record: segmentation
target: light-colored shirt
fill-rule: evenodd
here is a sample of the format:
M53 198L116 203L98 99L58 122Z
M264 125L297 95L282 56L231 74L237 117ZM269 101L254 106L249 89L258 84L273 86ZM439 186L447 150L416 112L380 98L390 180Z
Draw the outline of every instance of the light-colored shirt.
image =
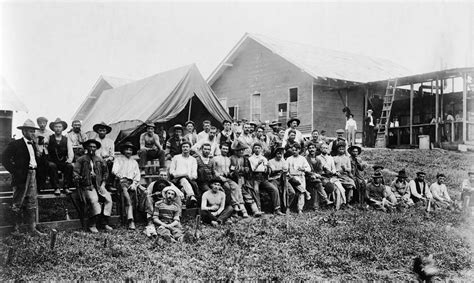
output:
M321 161L322 165L322 167L332 173L334 173L336 172L336 168L334 160L332 156L320 154L316 157Z
M425 182L426 185L424 195L419 194L416 188L416 183L414 182L417 182L416 179L413 179L412 181L411 179L408 185L409 186L411 195L412 195L417 198L428 198L428 199L432 197L431 192L430 194L429 184ZM423 190L423 183L418 182L419 184L421 190Z
M192 180L197 178L197 160L192 156L185 157L181 154L174 156L171 161L170 169L170 174L176 176L186 176Z
M236 149L235 148L239 140L242 144L243 144L247 146L247 147L244 151L244 156L250 156L252 153L252 147L255 141L254 137L251 137L253 136L249 134L249 135L242 134L237 138L234 141L232 145L232 149Z
M303 138L302 134L299 130L295 129L294 130L296 133L295 141L298 143L302 143L304 141ZM288 139L288 135L291 128L289 128L285 130L285 133L283 138L282 147L285 147Z
M353 118L349 118L346 122L345 130L357 130L357 126L356 122Z
M266 167L268 164L268 162L266 158L262 155L261 154L259 155L252 154L248 159L250 163L252 171L255 172L265 172ZM260 164L257 164L261 161L264 161Z
M67 137L71 143L72 147L75 148L82 147L82 143L88 140L88 138L86 134L81 132L77 133L73 131L71 131L67 133Z
M292 175L297 175L299 176L304 175L304 172L300 171L300 169L305 171L306 172L311 172L311 167L308 162L306 158L300 155L296 156L298 157L292 156L288 157L286 160L288 164L289 172Z
M119 157L115 159L113 164L112 171L113 174L120 178L126 178L132 180L135 186L139 184L141 176L140 174L140 170L138 164L136 160L132 158L128 158L124 156L119 156Z
M435 200L444 201L451 201L451 199L448 193L447 188L445 184L438 184L438 182L434 182L436 183L432 183L430 187L430 191L432 195Z
M202 140L208 140L209 138L209 132L202 131L198 133L197 136L197 143L201 141Z
M37 163L35 158L35 154L33 146L32 141L27 140L24 136L23 139L27 147L29 154L30 159L29 163L29 167L34 168L38 167L37 166Z
M37 146L37 150L42 153L48 154L47 147L47 146L49 142L49 137L54 134L53 132L45 128L44 131L40 130L37 130L35 133L35 142ZM38 138L39 136L43 137L44 144L43 145L39 145L38 142Z
M368 115L368 117L370 121L369 122L369 126L374 126L374 120L372 115Z
M115 149L114 142L110 139L106 137L103 139L98 138L97 136L95 140L101 143L101 148L96 150L96 155L104 159L105 160L113 160L115 152Z
M212 141L211 142L208 138L206 139L198 139L198 141L197 143L193 145L191 149L196 152L200 155L202 156L202 152L201 148L203 144L208 143L212 146L211 147L210 157L216 156L220 155L220 152L219 145L217 137L214 137Z

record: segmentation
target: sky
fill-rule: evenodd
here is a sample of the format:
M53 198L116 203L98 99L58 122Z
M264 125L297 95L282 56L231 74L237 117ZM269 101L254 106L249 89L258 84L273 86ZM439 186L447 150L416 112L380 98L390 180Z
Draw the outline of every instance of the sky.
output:
M267 35L275 38L388 59L409 69L413 74L455 67L474 66L474 2L352 2L229 2L136 2L119 1L86 2L62 1L8 2L0 1L0 73L28 108L29 113L14 113L14 126L22 123L27 118L45 116L52 120L59 116L69 122L73 115L101 75L138 79L195 62L206 79L246 32Z

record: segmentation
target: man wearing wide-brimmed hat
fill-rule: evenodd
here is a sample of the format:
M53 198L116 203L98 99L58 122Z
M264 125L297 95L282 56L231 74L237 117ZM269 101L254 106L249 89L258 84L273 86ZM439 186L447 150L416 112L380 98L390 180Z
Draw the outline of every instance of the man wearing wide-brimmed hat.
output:
M292 118L286 122L288 127L285 132L285 135L283 139L283 143L282 145L284 148L286 144L288 139L289 133L290 131L294 131L296 136L295 137L296 142L300 143L300 144L304 142L302 134L297 128L300 124L301 121L297 118Z
M120 151L122 154L122 156L117 157L114 162L112 169L112 173L119 179L121 190L125 200L125 207L128 223L129 229L134 230L135 226L133 212L133 208L130 194L135 194L140 184L141 175L139 167L136 161L132 157L136 152L136 148L131 142L127 142L120 146Z
M182 227L180 223L180 209L176 203L175 200L177 196L176 192L170 187L168 187L163 189L162 193L163 195L163 200L156 202L154 206L153 221L157 228L156 230L158 235L162 237L169 242L181 242L183 239L183 234Z
M97 133L96 141L100 142L101 146L100 148L96 150L96 155L102 158L109 166L113 164L115 152L115 146L114 141L105 136L111 132L112 128L104 122L93 125L93 131ZM110 167L109 170L112 168Z
M366 183L364 178L363 173L367 165L361 160L360 155L362 150L359 146L353 145L346 149L350 156L351 172L356 186L355 195L355 199L359 204L363 204L365 201L365 195Z
M84 156L79 157L74 166L74 179L78 185L77 192L79 195L81 200L85 200L89 205L90 216L88 223L88 230L92 233L98 233L96 224L101 213L104 215L105 228L108 231L114 230L109 225L109 220L112 209L112 199L110 194L106 189L106 180L107 182L109 172L106 164L101 157L96 155L96 150L101 148L101 143L94 139L90 139L82 143L87 152ZM104 207L103 208L99 202L99 195L103 198Z
M12 206L12 210L14 215L15 231L19 233L19 227L22 222L22 213L28 225L28 231L35 235L45 235L36 229L37 194L36 181L36 175L37 163L36 159L37 153L37 149L34 142L35 130L38 130L34 122L28 119L23 125L16 128L22 131L23 138L10 142L2 154L2 164L12 176L12 187L13 191Z
M395 204L389 201L387 193L386 186L382 184L381 180L383 179L383 175L379 172L377 172L372 175L373 182L369 183L367 186L366 194L366 198L369 204L375 209L385 211L393 209Z
M390 188L391 187L398 204L405 207L415 205L410 197L410 191L408 179L405 169L403 169L398 172L398 174L391 184Z
M281 126L282 125L280 121L274 120L269 125L269 126L272 130L272 132L269 132L265 135L267 135L267 140L269 144L269 145L273 145L276 139L278 139L278 133L279 129Z
M159 159L160 167L163 168L165 167L165 153L162 146L160 142L160 138L155 132L155 127L154 123L146 123L146 132L140 135L140 149L138 153L140 158L139 164L142 174L145 174L144 169L147 161L158 158Z
M166 148L165 152L167 160L171 160L175 155L180 154L181 154L181 143L186 140L183 135L183 129L182 125L178 124L177 124L172 127L172 129L173 135L167 140L166 144Z
M81 130L82 124L80 120L75 120L73 121L72 122L72 128L66 135L71 143L74 153L74 162L79 157L83 155L85 149L84 149L82 144L88 139L87 135Z
M72 163L74 158L74 154L71 141L61 133L68 127L67 123L59 118L49 124L50 129L54 131L54 134L50 136L48 145L49 163L50 178L52 189L53 187L55 195L60 195L58 170L64 173L64 192L69 195L72 184L73 167Z

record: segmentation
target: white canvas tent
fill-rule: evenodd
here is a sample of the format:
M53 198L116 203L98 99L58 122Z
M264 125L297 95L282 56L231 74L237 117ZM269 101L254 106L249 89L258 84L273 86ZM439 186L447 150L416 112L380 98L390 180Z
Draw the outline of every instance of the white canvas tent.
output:
M87 131L91 131L94 124L104 121L112 127L109 137L115 140L121 131L135 129L145 122L163 123L170 127L174 123L183 123L190 118L198 124L205 119L221 123L224 119L230 119L229 115L220 103L217 98L200 73L195 64L193 64L165 72L112 89L105 90L92 107L85 114L83 121L83 128Z

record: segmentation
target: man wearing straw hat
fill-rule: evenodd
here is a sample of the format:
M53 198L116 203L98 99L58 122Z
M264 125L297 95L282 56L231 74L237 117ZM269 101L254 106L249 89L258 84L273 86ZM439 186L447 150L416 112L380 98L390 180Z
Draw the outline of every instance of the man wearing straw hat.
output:
M12 187L13 191L12 210L14 214L15 232L19 232L19 227L22 221L22 213L28 225L28 232L37 236L45 235L36 229L37 194L36 181L37 160L36 162L37 150L34 142L35 130L39 130L31 119L27 119L23 125L16 128L22 131L23 138L11 142L4 151L2 157L2 163L6 169L12 176Z
M48 150L49 158L50 178L52 187L54 190L54 194L60 195L58 170L64 173L64 192L69 195L72 184L73 167L72 163L74 158L74 153L71 141L61 133L68 127L67 123L59 118L58 118L53 122L51 122L49 126L51 130L55 133L49 137Z
M291 118L287 123L288 128L286 129L284 137L282 146L285 147L288 139L289 133L290 131L294 131L296 135L295 140L300 144L304 142L302 134L297 128L300 124L300 120L297 118Z

